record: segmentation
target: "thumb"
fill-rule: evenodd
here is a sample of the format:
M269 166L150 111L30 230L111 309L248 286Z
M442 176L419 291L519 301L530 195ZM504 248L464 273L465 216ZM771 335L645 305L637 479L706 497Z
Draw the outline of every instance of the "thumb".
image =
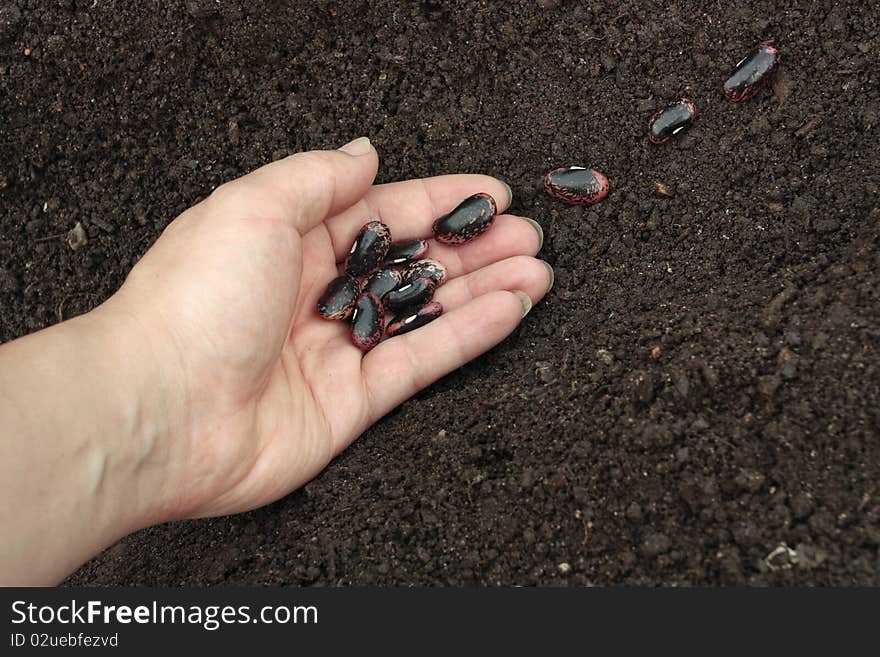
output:
M360 137L336 150L312 151L295 154L264 166L236 180L219 187L213 194L224 197L224 203L233 202L246 211L258 206L263 214L270 212L276 214L293 225L303 235L323 221L360 201L372 185L378 169L378 155L367 137Z

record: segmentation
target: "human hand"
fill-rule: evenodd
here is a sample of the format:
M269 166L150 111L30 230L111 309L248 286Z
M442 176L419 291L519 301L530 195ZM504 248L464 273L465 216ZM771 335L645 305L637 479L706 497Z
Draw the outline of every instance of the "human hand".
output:
M541 247L540 227L528 220L501 213L490 231L462 247L449 247L431 241L428 256L446 265L450 279L435 293L445 310L443 317L413 332L387 340L365 355L351 344L346 323L323 320L316 311L316 301L337 272L361 225L374 218L390 226L394 240L430 237L432 221L475 192L489 192L502 212L510 205L510 188L496 179L478 175L455 175L372 186L379 160L368 140L361 138L337 151L318 151L294 155L218 188L211 196L176 219L130 273L122 289L97 312L126 321L153 370L151 392L142 415L162 418L151 430L144 465L162 471L157 520L235 513L270 503L309 481L370 425L413 394L497 344L514 330L524 315L552 286L552 269L534 256Z

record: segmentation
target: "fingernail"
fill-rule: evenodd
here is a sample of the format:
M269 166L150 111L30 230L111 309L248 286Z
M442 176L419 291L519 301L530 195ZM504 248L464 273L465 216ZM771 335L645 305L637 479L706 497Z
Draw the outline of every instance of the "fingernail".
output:
M509 206L512 202L513 198L513 193L512 189L509 184L503 181L500 181L505 187L507 191L508 195L508 201L507 205Z
M532 307L532 302L528 294L522 291L518 290L514 290L513 293L520 299L522 306L523 311L521 316L525 317L530 311Z
M548 292L553 287L555 280L555 273L553 268L547 261L539 260L548 268L550 275L550 282L548 288Z
M544 241L544 235L543 230L540 224L534 220L530 218L524 217L520 217L525 221L531 225L535 230L539 237L539 244L538 251L542 248Z
M370 152L371 148L371 143L369 137L360 137L337 149L339 150L353 156L361 156Z

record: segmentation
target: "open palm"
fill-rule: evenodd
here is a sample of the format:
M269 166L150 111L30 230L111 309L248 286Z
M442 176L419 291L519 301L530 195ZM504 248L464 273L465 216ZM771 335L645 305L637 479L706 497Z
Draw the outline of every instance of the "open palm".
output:
M535 257L542 239L530 221L502 213L489 233L459 248L430 241L428 256L446 265L450 279L435 293L446 313L430 325L385 341L365 355L350 342L347 323L323 320L316 312L316 301L338 270L360 227L372 218L388 224L395 240L430 237L432 221L475 192L490 192L502 212L510 203L508 187L494 178L476 175L455 175L373 186L379 158L365 139L336 151L315 151L280 160L218 189L212 196L177 218L136 266L117 296L144 329L143 342L163 366L169 431L174 434L166 458L173 463L170 504L174 517L208 516L241 511L269 503L307 482L365 429L411 395L500 342L515 329L530 304L538 301L552 285L552 271Z

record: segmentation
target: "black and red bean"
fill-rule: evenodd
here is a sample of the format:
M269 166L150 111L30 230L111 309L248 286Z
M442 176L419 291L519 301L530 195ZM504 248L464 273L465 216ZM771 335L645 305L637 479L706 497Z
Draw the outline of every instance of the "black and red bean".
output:
M771 42L761 42L748 55L739 62L723 84L723 91L726 99L732 102L739 102L747 100L753 96L770 80L777 69L781 58L779 51L775 48Z
M350 250L345 266L345 271L348 275L357 277L367 275L384 261L391 244L391 236L389 228L383 223L379 221L371 221L363 226L357 236Z
M434 237L440 243L452 245L457 245L465 243L477 237L487 231L492 224L497 213L497 206L492 196L486 193L477 193L464 200L452 211L436 220L433 227Z
M443 308L440 303L432 301L419 308L399 314L389 323L386 329L386 335L390 337L403 334L425 325L437 318L442 314Z
M591 205L599 202L607 196L609 189L609 183L607 177L599 171L578 166L556 168L546 174L544 180L544 189L550 196L570 205Z
M409 308L421 306L430 301L436 288L436 283L430 278L422 277L404 285L397 289L388 293L385 298L384 302L387 308L393 311L401 311Z
M318 312L324 318L332 320L340 320L347 319L352 313L357 298L360 292L360 287L357 280L344 274L330 282L318 302Z
M447 269L440 263L431 259L424 259L415 262L407 266L404 270L402 275L404 282L411 282L419 278L426 277L432 279L438 287L444 283L447 277Z
M381 339L384 329L384 308L380 299L375 295L369 292L365 292L358 296L351 319L351 326L350 333L353 344L364 351L368 351L376 346Z
M649 122L648 139L655 144L662 144L690 127L696 117L697 112L695 104L686 98L682 98L669 103L652 116Z
M427 240L420 239L392 243L385 258L385 265L400 265L409 262L418 260L426 254L428 249L428 244Z
M394 268L385 268L374 271L365 281L362 291L374 293L381 301L390 292L401 286L403 281L403 277L400 271Z

